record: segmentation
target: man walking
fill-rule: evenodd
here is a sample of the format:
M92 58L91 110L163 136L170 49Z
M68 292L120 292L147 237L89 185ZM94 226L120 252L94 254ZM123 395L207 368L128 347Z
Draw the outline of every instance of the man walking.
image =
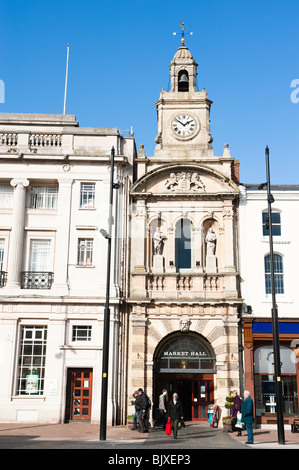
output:
M148 420L148 416L150 405L150 401L148 397L145 393L142 388L138 388L138 396L136 400L136 403L139 410L139 420L140 428L139 432L144 433L148 432L148 426L149 428Z
M248 437L248 441L245 443L249 444L253 444L253 431L252 427L253 419L253 401L250 396L250 392L246 390L244 392L244 400L245 400L241 410L242 416L242 421L245 425Z
M162 423L163 427L164 430L166 428L167 412L168 405L167 400L167 396L168 394L166 389L164 389L163 388L162 393L159 397L159 419Z

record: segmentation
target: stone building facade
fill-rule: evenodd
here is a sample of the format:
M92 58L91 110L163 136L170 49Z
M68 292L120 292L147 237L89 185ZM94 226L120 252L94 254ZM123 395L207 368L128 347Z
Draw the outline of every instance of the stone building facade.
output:
M239 316L241 301L239 289L238 254L238 161L232 158L227 143L221 156L214 155L209 125L211 103L205 89L198 91L196 87L197 65L182 39L182 44L178 49L170 65L171 88L168 92L163 89L156 103L158 120L158 131L154 156L148 158L142 145L136 160L136 178L130 192L130 278L129 293L130 317L128 359L128 402L136 388L143 387L156 407L162 388L167 388L169 393L178 392L183 402L186 419L203 420L208 419L208 405L216 403L222 407L229 392L240 387Z
M0 419L7 422L25 422L56 423L71 420L90 420L95 423L99 422L100 416L104 308L106 289L106 263L107 241L99 232L108 228L111 148L115 149L115 181L119 182L119 189L115 191L113 210L114 223L112 237L110 299L110 346L107 424L118 424L123 416L126 361L125 343L127 316L123 300L127 287L127 218L128 196L136 144L132 135L124 137L118 129L106 128L81 128L73 115L0 114L0 348L1 352Z

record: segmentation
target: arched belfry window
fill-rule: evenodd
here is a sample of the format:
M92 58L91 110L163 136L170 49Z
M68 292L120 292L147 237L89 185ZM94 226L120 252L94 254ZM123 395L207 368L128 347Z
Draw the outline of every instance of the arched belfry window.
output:
M177 271L184 269L191 269L192 265L192 252L191 248L192 242L191 238L192 232L192 224L190 220L185 218L181 218L176 225L175 235L176 261L176 265Z
M178 91L181 92L188 92L189 90L189 76L187 71L185 70L181 70L178 75Z

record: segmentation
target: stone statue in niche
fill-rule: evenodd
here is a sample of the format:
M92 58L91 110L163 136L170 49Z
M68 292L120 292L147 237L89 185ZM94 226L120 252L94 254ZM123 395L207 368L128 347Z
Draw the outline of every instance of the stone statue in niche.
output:
M187 191L191 190L196 191L200 190L201 191L205 191L205 186L198 173L197 172L191 173L182 171L177 173L171 173L169 178L166 180L165 185L166 189L173 191L177 190L180 191Z
M165 240L167 238L163 232L161 231L160 227L157 227L153 235L153 259L152 272L155 273L160 273L164 272L164 261L163 252Z
M217 265L215 253L216 253L216 249L217 237L215 232L213 228L211 227L210 227L205 238L206 246L206 272L209 273L216 273L217 271Z
M213 228L209 228L205 239L207 246L206 252L207 256L215 255L216 249L216 243L217 239L215 231L214 232Z
M161 255L163 254L164 244L166 237L159 227L157 227L154 233L153 238L153 251L154 255Z

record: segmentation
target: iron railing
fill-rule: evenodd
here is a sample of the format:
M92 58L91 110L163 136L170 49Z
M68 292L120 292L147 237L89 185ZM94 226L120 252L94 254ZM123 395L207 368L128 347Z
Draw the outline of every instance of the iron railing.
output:
M0 271L0 288L5 286L6 284L7 276L7 272L3 271Z
M52 272L45 272L28 271L24 272L21 272L21 288L24 289L51 289L52 284L54 279L54 273Z

